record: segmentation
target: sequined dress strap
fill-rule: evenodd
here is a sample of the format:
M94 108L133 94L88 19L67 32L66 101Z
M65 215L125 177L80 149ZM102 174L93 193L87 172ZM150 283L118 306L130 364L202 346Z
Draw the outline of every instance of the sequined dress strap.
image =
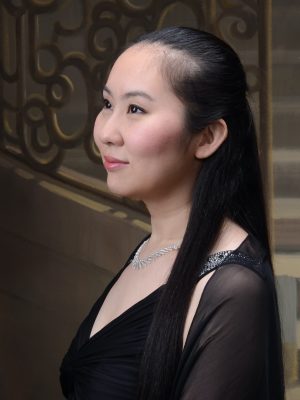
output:
M239 264L244 266L249 267L259 273L260 273L260 266L263 262L263 258L256 258L249 255L243 252L234 250L226 250L228 251L223 251L213 254L207 258L207 260L201 270L199 274L199 280L204 276L212 271L221 267L227 264Z

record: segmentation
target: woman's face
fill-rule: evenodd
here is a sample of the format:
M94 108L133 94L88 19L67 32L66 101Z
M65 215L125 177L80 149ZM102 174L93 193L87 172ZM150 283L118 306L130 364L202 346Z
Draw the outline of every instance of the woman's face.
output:
M125 51L115 62L103 91L104 107L97 117L94 128L94 140L101 154L104 166L108 172L107 183L111 191L119 195L146 201L158 201L167 196L190 196L195 177L199 168L199 162L194 155L195 144L192 136L185 130L185 111L182 102L176 97L168 83L161 73L161 60L164 53L149 45L143 46L137 45Z

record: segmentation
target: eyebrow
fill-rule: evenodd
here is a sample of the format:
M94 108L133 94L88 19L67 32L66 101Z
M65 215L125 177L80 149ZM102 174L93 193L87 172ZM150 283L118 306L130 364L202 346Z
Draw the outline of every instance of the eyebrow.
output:
M151 101L155 101L154 100L150 95L143 91L138 90L134 90L134 91L127 92L121 96L123 97L121 98L125 98L125 99L138 96L143 97ZM107 86L104 86L103 91L107 92L110 95L112 95L112 93Z

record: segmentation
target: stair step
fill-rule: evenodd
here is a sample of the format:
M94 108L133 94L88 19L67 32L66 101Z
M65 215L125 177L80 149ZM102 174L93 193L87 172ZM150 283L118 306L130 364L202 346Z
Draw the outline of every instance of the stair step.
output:
M300 149L298 150L281 149L279 150L274 150L272 156L273 154L273 159L274 187L275 197L283 197L300 198ZM300 201L297 199L298 203Z
M299 252L300 246L300 200L297 198L275 198L273 202L274 219L275 229L275 246L277 252Z
M273 29L273 42L277 48L281 47L285 49L295 48L299 48L299 43L297 39L300 37L300 23L299 25L300 15L299 0L284 0L286 1L278 0L273 0L272 15L272 19L273 27L280 27L277 29ZM289 29L285 29L289 27Z
M273 150L273 159L274 163L299 163L300 161L300 149L275 149L277 150Z
M274 214L274 218L277 219L298 219L300 222L300 200L297 198L276 198L273 200Z
M290 105L282 103L280 104L275 103L273 106L273 143L275 150L276 148L291 149L300 148L300 139L298 134L300 115L300 106L299 108L300 100L296 105L294 104Z

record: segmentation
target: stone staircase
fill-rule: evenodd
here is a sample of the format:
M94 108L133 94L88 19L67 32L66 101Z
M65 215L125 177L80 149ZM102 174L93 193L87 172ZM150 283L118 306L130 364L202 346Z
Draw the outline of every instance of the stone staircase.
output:
M274 198L275 237L276 251L274 260L277 275L283 275L296 278L298 293L297 305L299 309L300 297L300 181L300 137L299 133L300 111L300 49L299 45L300 29L300 2L296 0L273 0L273 136ZM295 342L292 346L295 350L289 351L286 347L287 395L287 400L295 400L300 398L300 314L293 329L283 326L283 333L284 339L294 334L296 337ZM281 296L280 301L282 309L286 307L290 294L287 287L285 293ZM291 316L291 310L292 304L289 304L286 315ZM291 349L291 344L286 345Z
M300 4L298 0L273 0L273 133L273 143L274 181L276 234L276 248L279 253L290 252L300 255L300 137L299 133L300 111L300 50L299 46L300 28Z

